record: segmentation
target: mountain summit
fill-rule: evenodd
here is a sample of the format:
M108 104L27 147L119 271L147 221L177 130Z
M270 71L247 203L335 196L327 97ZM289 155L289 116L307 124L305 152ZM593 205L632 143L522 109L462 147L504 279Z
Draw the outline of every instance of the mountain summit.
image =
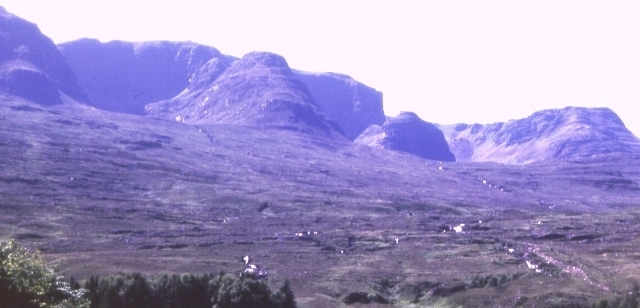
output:
M567 107L562 109L546 110L536 112L527 118L485 125L475 124L440 125L451 148L459 161L487 161L512 164L525 164L539 161L559 159L563 160L585 158L600 154L615 153L640 153L640 140L631 133L617 115L611 110L607 108L591 108Z
M88 97L78 85L73 72L62 55L58 50L52 40L42 34L37 25L31 23L8 12L0 6L0 93L19 96L42 105L55 105L63 102L63 95L82 102L88 102Z

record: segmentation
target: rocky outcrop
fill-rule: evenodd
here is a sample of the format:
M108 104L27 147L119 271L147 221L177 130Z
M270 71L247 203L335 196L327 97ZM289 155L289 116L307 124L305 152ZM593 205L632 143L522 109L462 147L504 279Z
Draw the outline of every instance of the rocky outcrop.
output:
M55 105L63 102L63 94L78 101L87 102L88 98L78 85L72 70L51 39L42 34L37 25L31 23L8 12L0 6L0 93L18 96L42 105Z
M382 126L374 125L367 128L354 142L356 143L413 154L427 159L443 161L455 161L455 157L450 150L442 132L434 125L420 119L415 113L409 112L402 112L397 116L386 121Z
M271 53L261 52L253 52L236 61L218 77L207 89L197 93L185 93L173 99L151 104L146 107L148 113L190 123L226 123L256 126L266 126L305 131L312 130L318 130L330 135L341 131L337 125L317 109L313 97L304 84L293 73L283 57Z
M458 161L486 161L513 164L525 164L539 161L579 159L600 154L615 153L640 153L640 141L624 125L618 116L611 110L607 108L590 108L568 107L563 109L547 110L539 111L524 119L512 120L505 123L495 123L486 125L476 124L471 125L463 124L439 126L444 133L451 149Z
M190 42L170 42L164 41L136 43L120 41L102 43L93 39L83 39L58 45L60 50L76 74L80 85L86 91L95 107L109 111L136 114L144 114L146 104L172 98L187 90L193 92L206 85L208 81L216 78L234 59L224 55L214 48Z
M353 140L359 136L365 129L371 125L381 125L385 122L385 117L383 109L383 98L382 93L355 80L348 76L334 73L313 73L296 71L295 74L307 87L314 98L317 106L321 111L327 115L339 125L347 138Z

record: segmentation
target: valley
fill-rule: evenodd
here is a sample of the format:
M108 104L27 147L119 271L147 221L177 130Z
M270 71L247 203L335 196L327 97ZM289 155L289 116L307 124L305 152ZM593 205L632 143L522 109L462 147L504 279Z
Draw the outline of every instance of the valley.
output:
M81 279L120 272L162 273L236 272L243 269L243 256L248 256L269 273L268 280L279 283L288 277L301 307L328 307L370 301L360 294L379 294L382 301L405 307L429 305L468 306L480 299L489 305L529 307L564 301L587 302L625 292L637 278L638 197L640 173L636 166L639 157L631 155L600 155L587 160L543 163L522 166L487 163L436 162L405 154L355 144L337 136L318 137L292 131L224 125L189 125L173 121L146 119L131 115L114 114L75 104L45 108L31 102L5 98L2 103L0 128L2 239L14 238L41 251L63 274ZM371 306L382 305L373 295Z

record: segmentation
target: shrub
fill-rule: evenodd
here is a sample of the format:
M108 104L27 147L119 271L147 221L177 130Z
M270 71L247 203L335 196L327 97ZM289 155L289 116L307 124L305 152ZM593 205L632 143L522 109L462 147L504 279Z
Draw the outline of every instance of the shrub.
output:
M48 267L38 254L30 252L25 248L20 246L14 240L0 245L0 308L56 307L88 307L88 301L83 298L84 290L71 288L70 284L62 280L62 277L55 275L53 270Z

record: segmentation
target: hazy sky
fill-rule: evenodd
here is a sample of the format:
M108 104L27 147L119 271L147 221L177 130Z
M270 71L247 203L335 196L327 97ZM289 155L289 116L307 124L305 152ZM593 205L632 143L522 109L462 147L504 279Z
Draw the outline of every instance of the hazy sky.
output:
M387 115L393 116L402 111L414 111L425 120L437 123L488 123L525 117L537 110L569 106L606 107L613 109L636 135L640 133L640 1L539 0L535 1L377 1L333 0L311 1L201 1L191 0L169 1L3 0L1 4L9 11L37 24L43 32L58 43L89 36L103 41L188 40L212 46L229 55L241 56L251 51L270 51L284 56L292 68L311 71L328 71L346 74L384 93L384 107Z

